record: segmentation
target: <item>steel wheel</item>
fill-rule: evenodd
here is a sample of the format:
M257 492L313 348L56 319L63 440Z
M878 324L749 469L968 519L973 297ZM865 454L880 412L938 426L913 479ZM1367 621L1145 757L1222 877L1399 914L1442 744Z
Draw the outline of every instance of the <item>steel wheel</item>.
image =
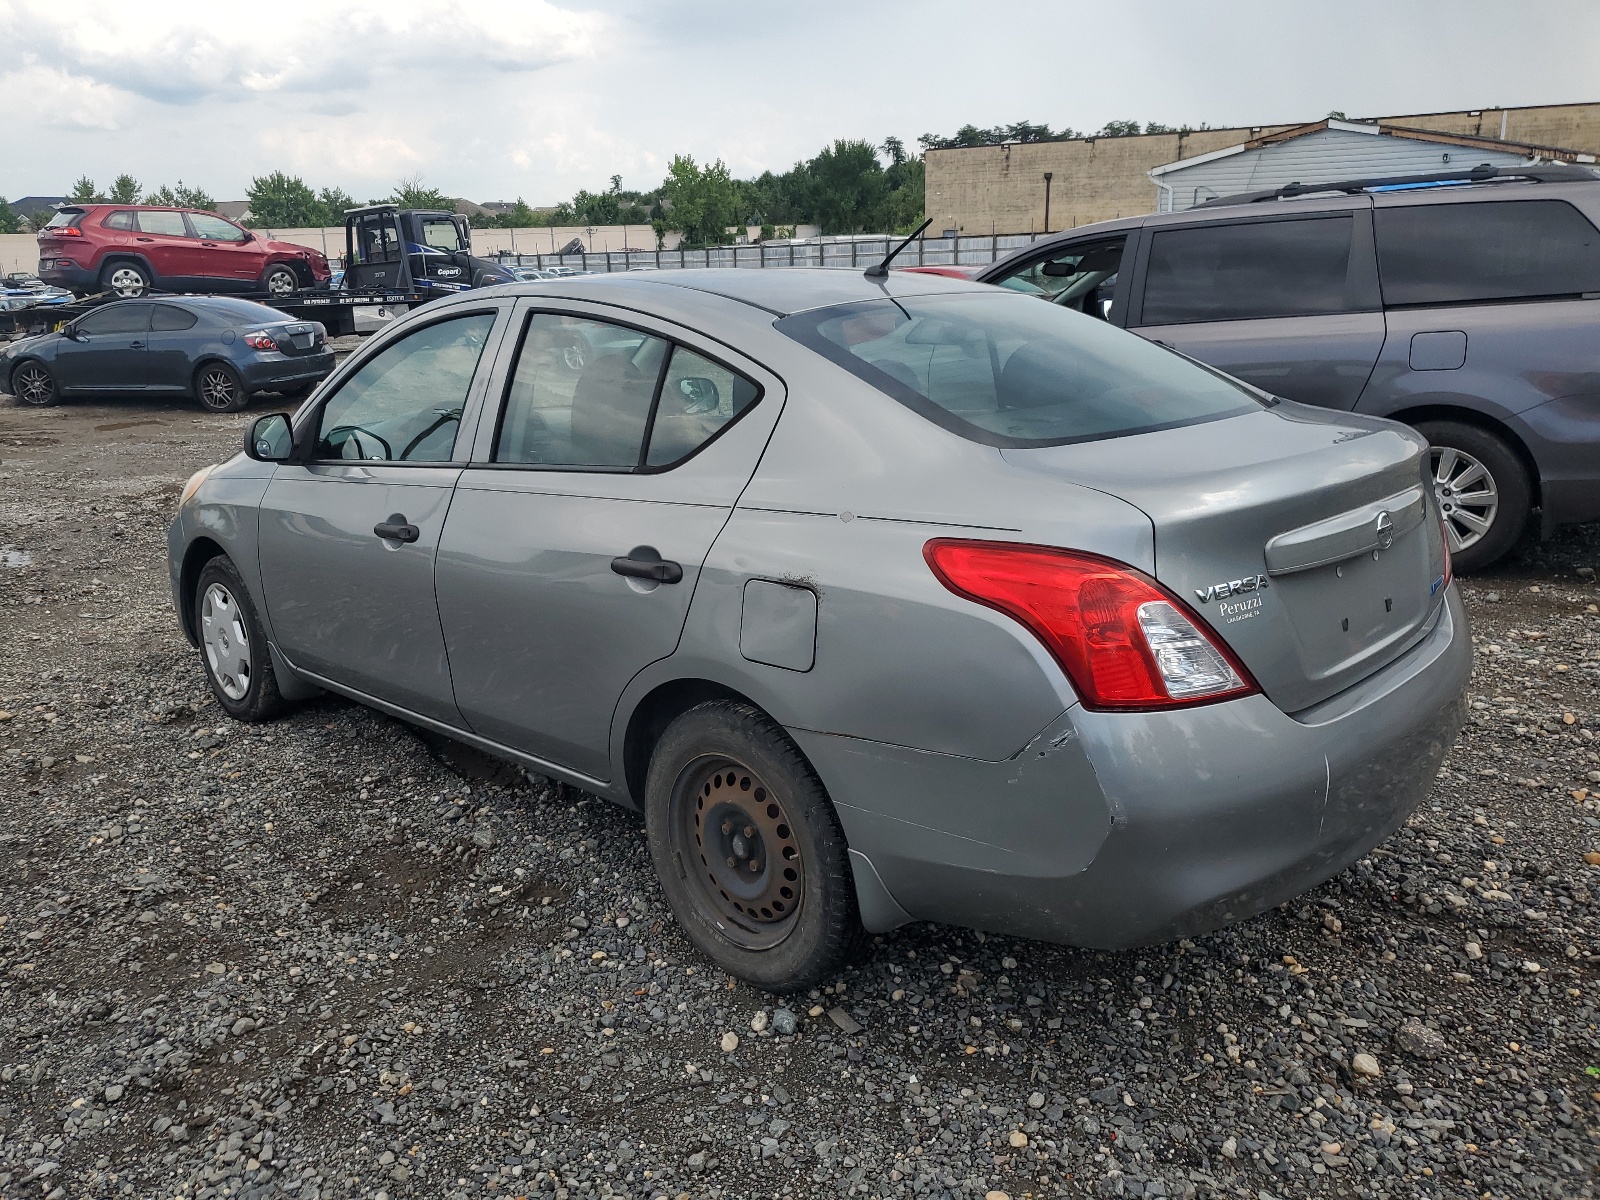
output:
M251 650L244 620L237 602L232 593L220 583L212 583L203 594L200 617L202 643L209 670L225 695L236 701L244 699L249 690L252 677Z
M266 290L273 295L285 295L297 290L299 286L298 278L292 269L284 267L278 267L269 271L265 281Z
M238 378L231 369L221 364L211 364L201 369L196 380L196 393L203 406L217 412L235 411L244 407L247 399Z
M680 774L674 794L673 837L704 907L718 916L726 936L748 950L766 950L785 940L797 922L804 901L805 867L799 843L778 795L753 770L729 759L719 757L699 759Z
M1455 555L1479 543L1493 525L1500 507L1499 489L1493 476L1481 461L1460 449L1436 446L1431 451L1435 495L1442 513L1451 553Z
M27 362L17 369L12 380L13 391L22 403L30 406L41 407L53 404L57 398L54 380L47 368L36 362Z
M136 298L143 295L147 289L148 282L142 271L130 264L123 264L114 268L110 273L107 281L112 291L122 298Z

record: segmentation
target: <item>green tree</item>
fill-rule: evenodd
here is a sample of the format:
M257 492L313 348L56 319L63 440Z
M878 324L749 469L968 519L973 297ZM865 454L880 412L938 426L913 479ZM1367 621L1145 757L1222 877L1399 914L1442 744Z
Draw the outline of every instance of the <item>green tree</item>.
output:
M143 198L145 203L154 205L211 210L215 207L215 200L201 188L186 186L181 179L171 186L164 185Z
M77 204L103 203L107 198L99 193L93 181L87 175L83 175L77 180L68 196L70 202Z
M661 229L679 232L685 243L697 245L725 244L731 240L727 230L738 219L737 208L739 190L724 163L719 159L701 168L690 155L674 155L661 189L664 213L659 223Z
M124 173L116 176L109 193L109 202L119 204L133 204L139 201L143 185L130 174Z
M299 176L290 176L281 170L262 177L253 177L247 192L252 224L265 228L301 228L321 226L328 223L325 219L325 208L310 187Z
M820 226L824 234L844 234L871 231L884 219L883 208L889 186L872 146L865 140L841 140L834 142L806 164L809 185L807 198L811 219Z
M21 222L18 216L4 196L0 196L0 233L16 233L21 232Z
M437 189L423 186L422 175L400 179L389 202L405 208L455 212L455 202Z
M1133 120L1113 120L1107 122L1094 136L1107 138L1139 135L1142 130L1140 122Z
M335 187L323 187L317 194L317 203L319 211L317 221L319 226L343 226L345 222L345 215L348 210L357 207L355 199L342 189Z

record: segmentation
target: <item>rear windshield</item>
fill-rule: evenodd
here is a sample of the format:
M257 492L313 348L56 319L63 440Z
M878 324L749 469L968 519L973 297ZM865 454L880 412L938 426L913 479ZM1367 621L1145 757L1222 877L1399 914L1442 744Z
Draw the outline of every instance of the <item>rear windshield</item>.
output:
M1160 430L1259 410L1260 401L1226 378L1100 320L1025 296L998 292L875 300L808 311L779 319L776 328L938 424L975 442L1009 448L1057 445Z
M78 218L84 215L84 210L77 208L64 208L56 211L44 228L57 228L73 224Z

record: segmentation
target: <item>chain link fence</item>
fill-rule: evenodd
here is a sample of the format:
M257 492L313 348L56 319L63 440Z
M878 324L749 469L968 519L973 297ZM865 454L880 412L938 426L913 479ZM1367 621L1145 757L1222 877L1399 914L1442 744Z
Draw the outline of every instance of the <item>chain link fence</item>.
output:
M495 256L505 264L544 269L566 267L593 273L691 267L753 268L816 267L864 269L878 262L902 239L885 236L832 241L788 242L727 246L702 249L560 254L504 254ZM919 239L907 246L895 260L895 267L967 265L979 266L991 263L1045 235L1023 234Z

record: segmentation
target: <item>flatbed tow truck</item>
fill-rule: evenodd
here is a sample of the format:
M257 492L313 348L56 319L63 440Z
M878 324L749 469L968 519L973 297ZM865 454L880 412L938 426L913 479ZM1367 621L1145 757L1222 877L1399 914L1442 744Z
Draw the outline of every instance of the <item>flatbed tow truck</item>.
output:
M347 211L344 287L337 290L303 289L287 293L228 293L281 311L294 319L321 322L330 337L358 332L357 314L366 314L380 322L440 296L515 280L505 268L490 260L473 257L470 252L470 229L465 217L451 213L375 205ZM119 299L114 292L103 292L66 302L45 300L0 312L0 330L27 335L52 331L101 305Z

